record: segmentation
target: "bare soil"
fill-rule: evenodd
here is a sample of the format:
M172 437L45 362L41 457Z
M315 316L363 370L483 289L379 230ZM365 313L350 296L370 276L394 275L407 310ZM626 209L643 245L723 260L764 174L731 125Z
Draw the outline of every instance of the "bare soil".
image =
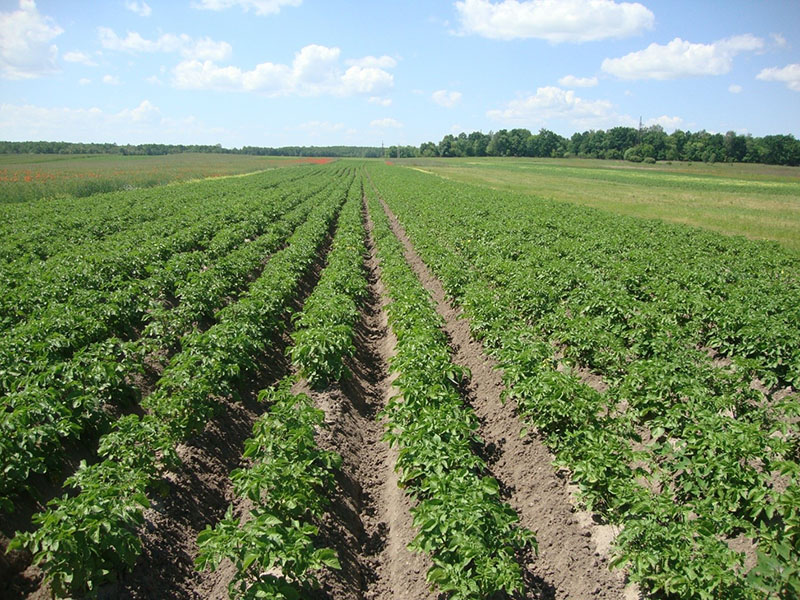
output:
M472 377L464 394L482 422L478 434L484 442L484 457L489 464L490 474L498 480L505 499L519 514L522 525L535 533L539 546L538 555L523 563L528 588L526 597L556 599L593 598L612 599L637 597L625 589L624 575L608 570L608 542L598 543L609 536L607 529L596 526L590 516L579 513L573 503L568 478L552 467L554 458L537 435L520 436L521 425L512 405L501 402L502 376L495 360L485 354L480 343L472 338L460 308L455 308L448 302L442 284L430 271L416 252L398 220L384 203L392 230L404 245L406 258L425 287L431 292L439 313L445 320L445 329L454 352L453 361L470 369Z
M396 451L382 440L383 426L378 417L380 411L397 391L393 386L387 363L394 353L396 340L389 327L385 310L386 296L379 274L379 264L372 235L372 224L364 209L368 234L366 243L369 254L365 263L369 292L356 333L356 355L346 362L351 375L321 391L310 389L303 379L293 390L308 393L326 414L326 428L318 433L320 447L338 452L343 459L329 513L320 525L320 543L338 550L342 570L325 570L320 577L321 588L314 598L329 600L372 600L436 598L428 589L425 575L430 565L425 556L410 552L406 547L414 536L409 500L398 486L395 470Z
M397 452L382 440L384 428L378 413L397 392L388 365L396 344L384 307L388 299L380 278L380 266L372 233L372 222L365 206L363 212L367 230L365 268L370 290L357 328L356 355L346 362L351 376L322 390L311 390L303 379L293 389L309 394L326 415L326 426L317 433L319 446L339 453L343 460L327 515L319 523L319 545L336 549L342 568L319 573L320 588L309 597L315 600L436 600L442 597L431 590L425 578L431 559L407 550L415 534L410 511L413 505L397 483L396 465ZM538 555L519 556L528 589L519 598L554 599L638 599L638 591L625 586L624 574L607 570L609 544L614 532L597 524L590 513L577 511L567 473L553 469L553 457L536 433L520 438L521 425L512 405L501 403L502 377L496 363L469 334L469 327L460 310L448 304L443 288L414 250L398 221L386 207L394 232L405 246L406 258L436 302L454 353L453 361L470 369L472 376L462 393L480 419L481 453L501 487L503 497L520 516L521 525L535 532L539 546ZM245 519L251 506L234 496L228 474L242 464L242 449L254 422L264 409L257 401L258 392L292 371L284 352L290 342L288 333L273 341L271 354L261 359L259 374L242 383L237 398L219 398L220 411L203 432L178 448L184 464L180 470L163 476L166 493L154 498L141 531L144 552L132 570L101 591L100 598L224 600L235 569L225 562L214 573L194 570L197 533L220 520L231 504L235 514ZM49 593L38 570L30 566L7 587L8 581L0 582L1 598L47 598ZM303 283L293 308L298 311L320 277L327 245ZM0 562L0 580L11 570L20 572L30 561L30 556L16 556L14 566ZM13 523L3 523L1 534L11 530Z

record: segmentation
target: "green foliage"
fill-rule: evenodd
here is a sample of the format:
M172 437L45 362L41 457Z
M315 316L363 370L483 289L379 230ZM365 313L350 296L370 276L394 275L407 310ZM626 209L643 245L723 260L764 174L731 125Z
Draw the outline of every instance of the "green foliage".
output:
M419 502L412 510L418 533L409 548L430 554L433 565L427 573L428 581L449 597L460 600L489 598L501 593L512 594L523 591L522 575L515 553L527 547L536 547L535 535L520 527L516 513L500 499L498 482L481 474L487 467L474 452L478 440L475 434L478 425L476 416L461 400L458 389L470 376L467 370L452 363L447 339L441 328L442 320L435 310L430 297L404 259L402 247L390 229L386 215L373 196L369 204L380 261L381 277L391 298L387 308L390 324L397 339L396 354L391 361L391 370L397 374L394 383L402 394L390 401L381 416L385 419L385 440L398 448L397 468L400 485Z
M683 599L732 598L749 600L796 597L798 585L797 506L798 442L797 395L779 401L774 393L795 382L800 336L800 261L776 247L661 224L607 216L586 209L474 188L400 169L375 166L370 174L406 229L418 252L442 281L453 301L463 307L474 334L497 359L504 374L505 398L514 400L523 421L543 434L557 461L580 487L582 502L609 522L623 526L616 542L616 566L626 566L630 578L654 594ZM744 553L733 543L740 538L758 547L758 563L747 573ZM755 390L753 378L759 377L767 392Z
M327 548L315 548L314 539L318 532L311 521L322 516L327 500L325 493L333 484L333 470L340 466L341 458L335 453L317 449L314 437L317 428L324 426L324 413L314 407L309 396L290 394L292 379L286 379L273 388L262 392L261 398L271 404L269 410L253 426L253 436L245 442L244 457L251 460L250 467L233 471L231 478L237 495L248 498L254 507L245 518L234 517L232 505L228 510L224 519L213 528L209 526L198 536L199 553L195 563L198 570L215 570L224 559L230 560L236 568L236 574L228 587L230 598L271 598L291 600L303 597L303 591L318 584L314 572L326 567L337 569L341 568L335 551Z
M142 418L134 415L118 420L100 440L99 451L102 462L79 470L67 483L76 489L76 495L57 498L35 520L41 527L32 533L18 534L13 546L29 548L60 596L81 593L132 564L139 551L139 543L133 526L141 522L147 488L157 488L160 473L177 465L176 444L204 428L216 409L216 397L233 394L235 384L243 374L256 370L256 360L283 329L302 278L311 265L339 211L354 174L343 170L335 176L333 184L288 239L286 247L272 255L259 275L238 299L217 312L214 325L204 331L195 330L181 337L181 351L172 356L154 390L141 404L146 411ZM63 548L61 540L67 532L85 536L93 542L91 552L82 547Z
M135 530L143 522L142 509L150 505L144 493L147 479L145 474L111 461L104 462L89 466L83 463L77 473L66 481L66 485L81 488L81 495L74 497L67 495L50 502L50 510L34 515L33 522L39 527L31 533L19 533L9 544L9 550L25 548L34 554L34 561L45 571L45 578L57 597L67 597L76 592L96 590L99 585L112 579L118 570L132 566L139 554L141 546Z
M350 188L348 199L342 211L337 231L325 268L315 289L306 301L302 312L295 316L296 329L292 334L294 345L288 350L293 362L313 386L324 387L328 382L340 380L347 372L344 361L355 353L354 328L360 316L359 308L368 290L363 268L365 231L361 219L362 192L359 177Z
M439 143L425 142L419 148L419 156L462 157L480 156L515 157L569 157L611 159L623 159L634 162L654 162L658 160L700 160L711 163L719 160L733 162L754 162L795 166L800 164L800 141L792 135L773 135L759 138L748 135L742 136L730 131L725 134L713 134L702 130L694 132L678 130L668 135L660 125L655 125L638 129L631 127L617 127L607 130L593 130L574 134L568 139L543 128L537 135L526 129L501 130L487 134L477 132L446 135Z

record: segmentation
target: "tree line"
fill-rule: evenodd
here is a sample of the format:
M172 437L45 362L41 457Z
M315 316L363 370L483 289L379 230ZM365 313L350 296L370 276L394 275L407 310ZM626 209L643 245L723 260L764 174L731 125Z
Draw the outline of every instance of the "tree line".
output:
M439 143L427 142L420 146L418 155L429 157L449 157L488 156L623 159L635 162L675 161L731 162L744 162L796 166L800 165L800 141L792 135L770 135L762 137L738 134L732 131L722 134L702 130L696 132L677 130L668 135L659 124L645 128L617 127L606 130L592 130L574 134L568 139L544 128L534 135L527 129L504 129L486 134L478 132L445 135Z
M267 156L380 158L386 153L379 147L341 146L290 146L277 148L248 146L240 148L223 148L221 144L211 145L150 144L120 145L113 143L84 143L33 141L18 142L0 141L0 154L60 154L69 155L82 154L157 155L188 153L206 153L239 154Z
M258 155L263 156L384 158L498 156L503 157L533 157L623 159L635 162L675 161L730 162L744 162L796 166L800 165L800 141L790 134L759 137L738 134L732 131L723 134L704 131L695 132L678 130L668 135L660 125L645 128L617 127L606 130L589 130L567 138L544 128L534 134L530 130L519 128L486 133L478 132L445 135L439 143L429 141L417 146L391 146L387 148L360 146L301 146L269 147L247 146L229 149L219 145L185 145L151 144L128 145L34 141L20 142L0 142L0 154L93 154L158 155L193 152Z

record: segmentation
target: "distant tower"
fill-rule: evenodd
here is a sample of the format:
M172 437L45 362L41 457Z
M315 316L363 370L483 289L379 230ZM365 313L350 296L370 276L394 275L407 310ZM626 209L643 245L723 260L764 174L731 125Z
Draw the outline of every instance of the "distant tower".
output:
M641 144L642 134L643 125L642 121L642 117L640 116L638 132L638 142L639 146Z

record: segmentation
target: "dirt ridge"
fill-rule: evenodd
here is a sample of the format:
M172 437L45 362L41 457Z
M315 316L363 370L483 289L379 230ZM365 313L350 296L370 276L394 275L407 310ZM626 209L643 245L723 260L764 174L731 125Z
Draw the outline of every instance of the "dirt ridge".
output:
M454 352L452 361L470 369L472 377L465 391L466 400L471 404L481 423L478 433L485 445L485 452L491 475L500 483L506 500L520 516L522 526L535 532L539 545L538 557L523 561L528 597L560 599L588 598L629 600L639 596L625 587L624 576L618 572L613 573L608 570L607 544L602 541L607 532L596 530L588 513L583 514L575 508L570 483L551 466L554 458L538 435L520 438L521 424L511 404L501 402L502 378L495 359L485 354L480 343L472 338L463 311L449 303L442 285L417 254L402 226L386 203L381 199L393 232L403 244L406 259L424 286L432 294L438 313L445 319L445 329Z
M384 308L386 293L380 278L380 268L368 213L364 204L361 210L367 231L366 244L368 252L365 263L368 293L356 331L356 355L345 362L351 375L323 390L311 390L304 379L294 386L293 391L307 393L326 414L326 427L318 433L318 443L322 448L337 451L343 459L329 513L320 525L320 543L337 549L342 567L339 571L325 570L320 576L321 589L311 597L320 600L373 600L434 598L424 577L429 564L423 556L410 552L406 547L414 537L409 501L398 485L395 471L396 451L382 440L383 428L377 414L397 391L393 386L388 364L396 343Z

